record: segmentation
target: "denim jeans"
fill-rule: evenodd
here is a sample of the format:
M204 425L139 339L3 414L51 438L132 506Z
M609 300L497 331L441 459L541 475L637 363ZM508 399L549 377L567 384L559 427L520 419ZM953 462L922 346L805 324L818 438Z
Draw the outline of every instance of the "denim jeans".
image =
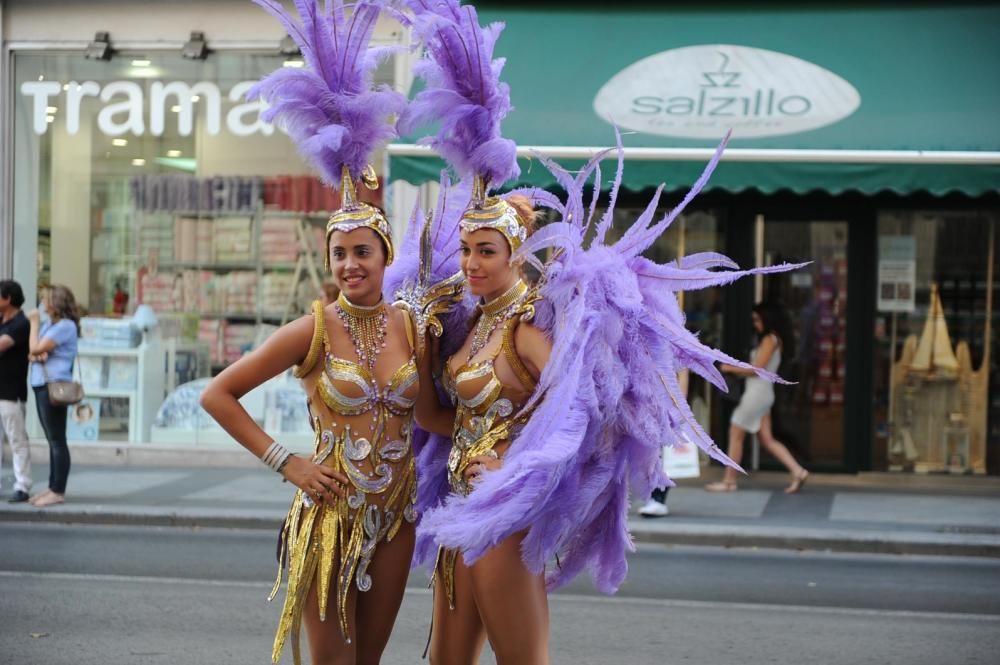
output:
M49 444L50 452L50 464L49 489L58 494L64 494L70 469L70 454L66 438L68 406L53 406L49 400L48 390L47 386L33 387L35 393L38 416Z

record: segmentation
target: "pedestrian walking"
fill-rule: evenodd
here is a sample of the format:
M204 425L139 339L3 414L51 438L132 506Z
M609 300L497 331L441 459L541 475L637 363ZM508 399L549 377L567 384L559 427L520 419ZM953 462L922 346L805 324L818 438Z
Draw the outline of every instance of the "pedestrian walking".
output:
M742 457L744 440L747 433L757 434L762 445L790 471L792 477L791 482L785 489L785 493L791 494L800 491L810 473L798 463L785 445L773 436L770 412L775 399L774 388L771 382L757 376L750 370L723 363L720 368L723 372L745 377L745 387L740 400L731 417L727 455L738 463ZM757 368L763 368L772 373L776 373L781 363L783 351L792 355L793 338L787 316L783 309L773 303L761 302L752 308L752 323L759 342L750 355L751 364ZM722 480L707 484L704 489L715 492L732 491L737 489L738 472L730 467L726 467Z
M72 382L72 373L77 354L79 333L79 313L74 295L67 286L51 285L43 300L43 306L50 320L40 323L40 313L36 308L27 315L30 325L29 350L31 363L30 380L35 396L37 413L50 448L50 471L48 489L30 499L33 506L44 507L63 503L70 469L71 460L66 435L68 405L56 403L51 399L48 384L52 382Z
M29 501L32 484L29 445L25 425L29 355L30 323L21 308L24 302L23 290L18 282L4 279L0 284L0 477L2 477L2 442L4 437L10 446L14 478L14 491L7 501L14 503Z

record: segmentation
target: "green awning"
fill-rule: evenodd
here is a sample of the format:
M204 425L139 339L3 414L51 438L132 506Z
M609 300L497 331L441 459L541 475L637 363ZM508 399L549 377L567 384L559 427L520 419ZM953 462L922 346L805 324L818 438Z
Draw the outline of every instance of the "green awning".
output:
M502 76L511 86L514 109L504 123L503 132L523 147L542 146L569 169L581 165L580 153L614 144L613 122L622 128L625 147L644 154L626 162L625 186L636 191L665 182L670 189L688 187L727 128L734 128L730 151L713 176L712 187L730 191L825 191L965 193L972 196L1000 192L1000 42L996 37L1000 5L958 3L944 8L915 3L870 7L860 3L820 6L786 3L722 4L690 6L670 3L581 3L568 7L479 2L481 22L502 20L507 24L495 54L508 59ZM442 161L413 151L411 145L390 146L389 178L419 183L438 178ZM555 181L537 160L522 159L521 184L551 186Z

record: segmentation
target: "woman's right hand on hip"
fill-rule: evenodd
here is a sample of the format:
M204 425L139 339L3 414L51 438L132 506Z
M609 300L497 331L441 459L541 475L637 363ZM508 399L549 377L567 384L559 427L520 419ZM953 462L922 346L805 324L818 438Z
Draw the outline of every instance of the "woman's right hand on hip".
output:
M282 470L283 477L300 489L316 503L333 503L337 497L343 498L347 496L348 479L345 475L327 467L293 454Z

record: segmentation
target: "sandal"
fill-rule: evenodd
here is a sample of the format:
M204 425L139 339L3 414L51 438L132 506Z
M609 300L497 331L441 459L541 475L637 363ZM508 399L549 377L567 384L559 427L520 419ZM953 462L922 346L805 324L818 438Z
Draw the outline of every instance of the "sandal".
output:
M791 483L784 491L785 494L791 494L796 493L801 490L809 476L809 472L807 470L803 469L801 473L794 477Z
M735 482L722 480L704 485L704 490L711 492L731 492L737 490L737 483Z

